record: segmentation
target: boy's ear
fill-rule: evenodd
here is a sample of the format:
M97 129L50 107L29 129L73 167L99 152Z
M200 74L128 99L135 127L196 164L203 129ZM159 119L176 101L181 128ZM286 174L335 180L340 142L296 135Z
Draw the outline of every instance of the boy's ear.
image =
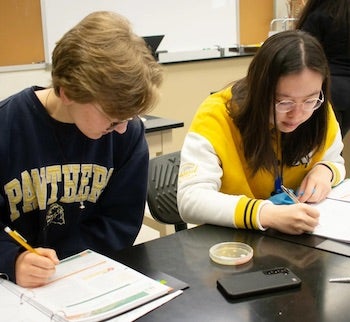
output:
M62 101L65 105L68 105L73 101L67 97L63 88L61 86L59 90L60 96L60 97Z

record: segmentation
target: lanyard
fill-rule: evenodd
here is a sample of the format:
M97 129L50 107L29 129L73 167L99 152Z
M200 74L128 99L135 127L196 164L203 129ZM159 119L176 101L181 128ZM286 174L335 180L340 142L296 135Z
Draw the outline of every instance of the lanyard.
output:
M281 138L280 133L277 133L276 131L276 147L277 151L276 153L277 161L276 159L277 167L277 175L275 179L274 186L274 191L270 194L273 195L278 194L283 192L282 186L283 184L283 152L281 151L279 151Z
M283 182L281 174L280 176L279 174L275 180L274 187L274 188L273 194L278 194L282 192L283 192L282 187Z

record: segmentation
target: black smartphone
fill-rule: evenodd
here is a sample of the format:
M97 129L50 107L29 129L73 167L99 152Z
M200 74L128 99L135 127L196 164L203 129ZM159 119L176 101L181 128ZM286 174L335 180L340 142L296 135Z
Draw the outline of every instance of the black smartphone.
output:
M294 274L291 270L285 267L278 267L274 268L252 272L231 274L225 276L217 280L217 287L227 299L235 299L250 296L262 294L275 291L299 287L301 284L301 279Z

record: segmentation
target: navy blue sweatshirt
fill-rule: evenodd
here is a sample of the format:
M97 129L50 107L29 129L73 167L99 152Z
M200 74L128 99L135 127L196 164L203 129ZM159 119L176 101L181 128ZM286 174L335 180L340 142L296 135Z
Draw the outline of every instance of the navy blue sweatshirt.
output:
M111 257L118 250L132 245L141 227L146 197L149 153L144 133L144 123L138 118L128 123L127 131L122 135L114 131L94 141L83 135L74 124L62 123L51 118L33 91L41 89L33 87L24 90L0 102L0 226L7 225L16 230L25 237L32 247L47 247L55 249L60 259L89 248ZM16 258L23 249L4 232L2 227L0 231L0 273L5 273L15 282L14 266ZM85 208L81 209L81 203Z

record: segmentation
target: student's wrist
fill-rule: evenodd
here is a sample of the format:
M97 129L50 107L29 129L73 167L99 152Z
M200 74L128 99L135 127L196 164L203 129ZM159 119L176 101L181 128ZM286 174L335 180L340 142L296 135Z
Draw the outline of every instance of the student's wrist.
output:
M314 169L317 167L323 167L323 169L327 169L329 173L329 178L330 178L329 182L332 183L334 179L334 173L332 169L328 164L321 162L320 162L316 164L315 165L313 168Z
M261 205L259 212L258 221L259 229L262 230L266 230L269 228L270 228L269 220L271 216L271 214L270 216L271 211L275 206L271 201L267 200Z

